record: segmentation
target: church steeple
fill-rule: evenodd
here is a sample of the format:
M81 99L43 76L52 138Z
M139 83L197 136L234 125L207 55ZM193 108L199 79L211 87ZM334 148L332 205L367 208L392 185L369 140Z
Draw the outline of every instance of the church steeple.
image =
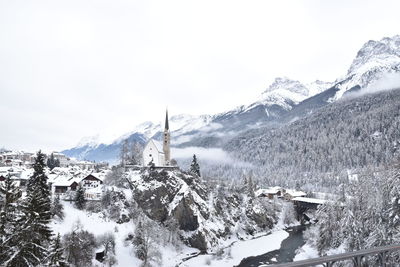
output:
M168 110L166 110L166 114L165 125L165 130L169 130L168 114Z
M166 110L165 128L164 131L163 149L164 155L165 165L170 165L170 136L169 127L168 114L168 110Z

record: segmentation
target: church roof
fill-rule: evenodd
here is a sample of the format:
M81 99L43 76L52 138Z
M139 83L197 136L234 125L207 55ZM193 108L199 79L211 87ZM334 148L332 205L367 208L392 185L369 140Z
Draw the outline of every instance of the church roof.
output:
M163 147L162 143L153 139L149 140L152 141L156 148L157 148L158 152L163 153Z

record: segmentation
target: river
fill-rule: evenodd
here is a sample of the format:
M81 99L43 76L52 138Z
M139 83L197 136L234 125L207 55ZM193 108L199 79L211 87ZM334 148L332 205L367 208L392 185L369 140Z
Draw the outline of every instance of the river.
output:
M308 226L300 225L298 226L291 227L286 230L289 234L287 238L283 240L281 244L280 249L269 252L258 256L249 257L243 259L237 267L257 267L263 264L272 264L279 263L292 262L296 254L296 250L304 245L305 243L303 236L303 232Z

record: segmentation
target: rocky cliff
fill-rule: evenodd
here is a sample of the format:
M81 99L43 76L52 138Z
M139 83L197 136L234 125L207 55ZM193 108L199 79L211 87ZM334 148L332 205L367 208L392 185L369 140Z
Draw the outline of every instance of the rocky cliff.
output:
M181 238L185 243L202 251L208 251L215 247L223 240L233 236L240 238L262 231L270 229L276 221L274 206L267 201L259 199L253 199L236 192L226 192L214 193L218 191L210 189L200 178L176 169L147 169L129 173L129 179L132 187L133 197L138 205L149 218L163 224L173 221L177 223Z

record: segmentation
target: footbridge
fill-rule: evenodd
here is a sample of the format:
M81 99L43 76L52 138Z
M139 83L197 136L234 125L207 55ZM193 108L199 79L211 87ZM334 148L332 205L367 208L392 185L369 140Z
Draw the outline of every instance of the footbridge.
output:
M400 266L399 258L398 258L393 255L395 251L396 252L400 251L400 244L392 245L374 248L351 252L317 258L304 260L293 262L271 265L260 265L266 267L298 267L321 266L328 267L339 266L343 266L342 263L351 263L355 267L376 266L385 267L389 267ZM374 259L373 263L368 262L368 259Z

